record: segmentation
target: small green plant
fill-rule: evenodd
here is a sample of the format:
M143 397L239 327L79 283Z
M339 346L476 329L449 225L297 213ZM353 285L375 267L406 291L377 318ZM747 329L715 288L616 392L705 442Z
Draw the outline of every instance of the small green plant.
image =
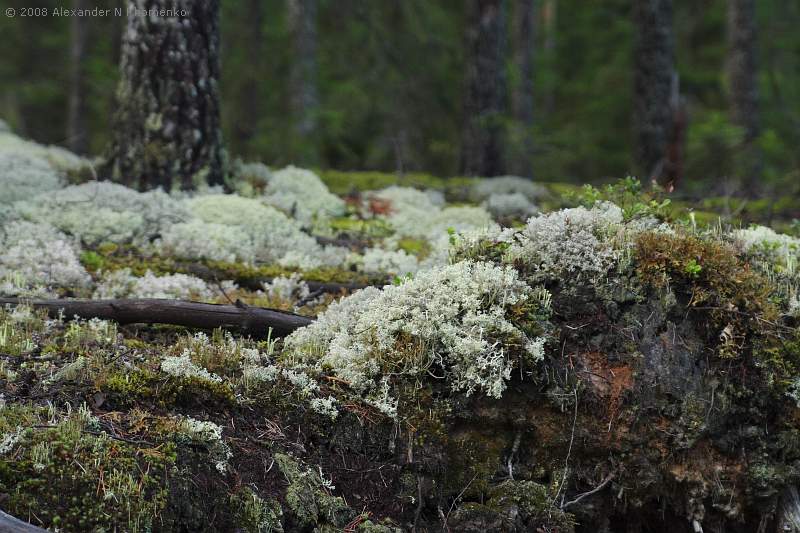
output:
M449 227L448 226L447 231L449 238L449 242L451 246L455 245L457 241L456 230L454 227Z
M668 208L671 204L671 200L665 197L665 191L655 183L648 191L644 189L641 183L637 178L629 176L613 184L607 185L599 189L591 185L586 185L577 193L572 195L576 202L588 208L595 206L599 202L608 201L617 205L622 209L625 221L629 220L649 216L664 220L669 218Z
M94 272L102 269L105 263L105 258L97 252L93 251L85 251L80 254L79 260L87 271Z
M29 332L23 327L17 327L10 321L5 321L0 323L0 349L1 349L14 355L18 355L33 351L37 346L30 337Z
M685 273L691 278L695 279L698 278L703 269L701 265L697 261L696 259L692 258L686 264L684 268Z

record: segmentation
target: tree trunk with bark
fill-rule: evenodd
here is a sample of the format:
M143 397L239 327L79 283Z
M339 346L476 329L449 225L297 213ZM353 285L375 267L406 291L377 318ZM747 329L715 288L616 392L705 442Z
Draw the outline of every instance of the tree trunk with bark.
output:
M88 153L88 138L86 124L86 95L85 72L86 51L88 31L86 17L75 16L71 18L70 52L70 76L67 127L66 136L68 148L75 153L84 154ZM72 9L83 9L87 7L86 0L73 0L71 5Z
M514 62L517 76L512 93L512 110L515 126L518 132L518 137L515 148L516 153L512 163L512 172L520 176L533 177L533 154L534 146L532 129L534 125L534 107L533 103L534 81L534 41L535 29L534 22L535 0L518 0L515 7L514 50Z
M312 165L318 162L318 151L316 136L319 102L317 82L317 0L288 0L287 9L293 52L290 75L290 100L294 140L293 145L293 159L299 164Z
M504 151L504 122L507 105L507 86L505 70L506 29L504 0L470 0L466 35L466 48L467 56L464 105L465 121L462 140L461 171L466 175L494 176L506 174Z
M636 30L636 42L634 56L634 125L636 140L636 162L642 178L662 183L669 174L668 148L672 133L675 111L673 107L676 78L674 51L673 12L672 0L634 0L634 15Z
M757 58L756 45L757 29L755 0L728 0L728 52L727 71L730 94L730 106L732 122L743 129L743 155L745 159L740 178L745 193L757 194L761 171L761 158L757 144L760 131L759 108L759 99L757 83Z
M117 93L118 108L115 115L112 142L108 154L106 174L113 179L143 190L159 187L191 189L202 180L213 185L223 184L224 172L220 117L219 80L219 0L131 0L127 9L139 11L128 15L121 56L121 78ZM167 16L154 15L149 10L165 11Z

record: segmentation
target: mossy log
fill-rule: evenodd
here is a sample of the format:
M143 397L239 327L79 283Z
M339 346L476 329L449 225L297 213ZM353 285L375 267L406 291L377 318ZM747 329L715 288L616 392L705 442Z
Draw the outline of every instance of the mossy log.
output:
M0 298L0 304L5 305L27 304L37 308L45 308L52 317L62 316L66 318L77 316L84 319L97 318L114 321L120 324L142 323L151 324L167 324L202 329L213 329L217 328L234 329L257 338L264 338L271 329L272 336L284 336L312 322L312 318L284 311L249 306L237 301L237 305L226 305L159 299L61 300L57 299L39 300L31 300L15 298Z

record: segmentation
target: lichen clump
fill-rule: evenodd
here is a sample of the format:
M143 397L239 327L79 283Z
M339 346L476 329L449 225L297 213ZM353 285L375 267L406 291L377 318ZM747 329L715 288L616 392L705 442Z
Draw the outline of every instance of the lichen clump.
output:
M371 394L384 412L394 413L394 403L380 390L379 381L401 376L421 379L427 373L442 373L452 389L470 394L479 391L496 398L500 397L514 368L542 360L544 338L539 336L549 311L543 303L547 301L544 289L537 291L518 279L515 269L485 263L461 262L443 268L426 271L398 286L387 286L382 291L366 289L330 308L320 316L316 323L293 334L285 341L289 352L300 362L310 364L321 370L329 370L357 390Z

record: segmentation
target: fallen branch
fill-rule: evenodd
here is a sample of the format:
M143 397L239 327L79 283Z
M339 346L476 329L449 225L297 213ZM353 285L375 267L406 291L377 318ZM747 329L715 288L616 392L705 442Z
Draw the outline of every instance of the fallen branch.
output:
M46 533L47 530L38 527L18 519L0 510L0 532L7 533Z
M65 299L31 300L16 298L0 298L0 305L13 305L26 304L34 307L47 309L49 316L56 318L62 315L66 320L77 316L84 319L95 318L115 321L120 324L142 323L149 324L168 324L200 329L212 329L217 328L234 329L257 338L265 338L271 328L272 336L285 336L297 329L313 322L312 318L288 312L249 306L237 301L235 305L210 304L184 301L159 299L120 299L98 300Z

